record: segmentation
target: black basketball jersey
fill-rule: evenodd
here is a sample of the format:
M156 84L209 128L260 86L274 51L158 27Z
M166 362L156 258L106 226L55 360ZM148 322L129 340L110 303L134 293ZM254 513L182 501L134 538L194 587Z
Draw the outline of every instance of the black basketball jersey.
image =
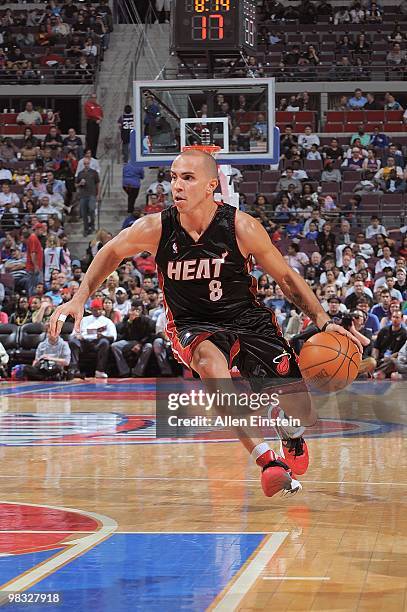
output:
M223 203L218 208L210 224L197 242L184 230L179 221L176 206L162 211L162 233L156 256L160 284L164 294L168 318L178 325L183 326L199 322L206 323L226 324L232 322L244 312L259 306L255 301L257 282L249 273L250 261L244 258L238 247L235 232L235 222L236 208Z

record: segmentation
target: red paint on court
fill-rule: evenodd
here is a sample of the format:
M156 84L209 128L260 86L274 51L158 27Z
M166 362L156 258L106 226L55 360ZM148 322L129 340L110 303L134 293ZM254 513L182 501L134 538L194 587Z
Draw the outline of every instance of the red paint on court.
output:
M76 534L71 532L96 532L100 527L99 521L83 514L59 509L55 509L44 506L33 506L15 503L1 502L0 507L0 554L19 554L49 550L60 548L69 544L68 537L71 541L86 534ZM26 531L41 532L47 531L55 533L26 533Z

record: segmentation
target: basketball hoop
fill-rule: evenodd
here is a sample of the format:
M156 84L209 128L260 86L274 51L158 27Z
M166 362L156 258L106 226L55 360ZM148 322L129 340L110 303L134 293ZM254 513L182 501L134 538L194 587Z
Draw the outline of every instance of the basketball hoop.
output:
M202 151L208 154L209 154L215 158L221 149L221 147L216 145L205 144L203 145L196 145L184 146L182 150L185 151L191 150L195 150Z

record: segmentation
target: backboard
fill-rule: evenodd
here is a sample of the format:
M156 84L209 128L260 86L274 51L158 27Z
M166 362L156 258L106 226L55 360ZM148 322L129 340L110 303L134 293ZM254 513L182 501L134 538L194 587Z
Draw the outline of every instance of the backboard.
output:
M184 145L205 144L210 142L221 147L217 160L219 164L276 164L279 159L279 131L275 124L275 95L274 78L244 78L240 79L209 79L146 81L134 81L134 106L135 128L131 136L131 159L135 163L147 166L168 166L182 150Z

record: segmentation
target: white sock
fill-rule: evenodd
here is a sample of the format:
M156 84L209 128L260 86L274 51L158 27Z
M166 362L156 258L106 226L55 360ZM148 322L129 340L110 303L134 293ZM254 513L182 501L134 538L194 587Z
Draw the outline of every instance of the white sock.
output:
M262 455L268 451L271 450L268 443L264 442L259 444L252 450L251 455L255 462L261 455Z

